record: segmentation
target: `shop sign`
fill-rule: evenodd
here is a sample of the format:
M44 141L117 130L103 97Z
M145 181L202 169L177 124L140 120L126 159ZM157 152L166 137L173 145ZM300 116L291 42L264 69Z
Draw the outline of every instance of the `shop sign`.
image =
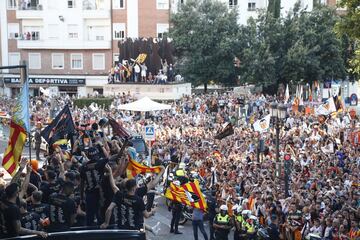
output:
M85 85L85 79L83 78L40 78L30 77L29 80L29 84L32 85L57 85L55 86L62 85ZM7 84L21 84L20 78L18 77L4 77L4 83Z

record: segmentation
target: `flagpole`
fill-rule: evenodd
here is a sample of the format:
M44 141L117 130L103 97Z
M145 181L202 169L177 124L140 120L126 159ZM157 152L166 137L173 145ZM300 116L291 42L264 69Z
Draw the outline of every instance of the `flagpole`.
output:
M20 69L20 74L21 82L23 83L23 87L25 87L25 82L28 81L27 72L27 65L26 60L22 60L20 64L21 70ZM32 141L31 137L31 126L29 126L28 133L27 131L29 142L29 157L30 161L32 159L31 152L31 145ZM27 95L28 97L27 101L27 105L28 111L30 111L29 106L29 95ZM30 122L30 118L28 121Z

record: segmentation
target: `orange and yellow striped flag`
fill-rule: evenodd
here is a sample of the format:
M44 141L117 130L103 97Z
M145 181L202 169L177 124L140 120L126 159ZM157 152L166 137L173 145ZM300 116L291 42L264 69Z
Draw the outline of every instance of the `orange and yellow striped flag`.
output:
M26 137L27 133L30 129L29 114L29 98L28 81L25 82L19 97L12 116L10 126L10 133L8 145L7 149L5 151L4 156L2 161L2 165L7 172L12 176L14 176L17 170L22 152L26 141Z
M189 182L184 184L180 186L177 186L171 182L165 193L165 197L171 200L179 202L192 207L195 208L201 209L205 211L206 211L207 207L207 204L199 186L198 180L194 180L194 182Z
M139 54L135 61L136 62L141 64L146 60L147 54L143 53Z
M132 178L136 177L138 174L153 173L158 173L161 171L161 167L159 166L153 167L149 167L141 164L137 162L133 159L129 158L129 162L126 169L127 178L131 179Z

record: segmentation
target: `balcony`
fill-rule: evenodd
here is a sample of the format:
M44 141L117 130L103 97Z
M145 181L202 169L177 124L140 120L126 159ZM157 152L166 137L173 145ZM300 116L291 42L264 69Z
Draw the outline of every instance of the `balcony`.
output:
M110 8L105 6L105 4L103 0L97 1L84 0L83 3L82 10L83 8L83 18L90 19L105 19L110 18Z
M91 41L73 40L75 41L67 40L25 40L19 39L17 43L19 49L110 49L111 47L111 41L105 41L107 40L99 41Z
M42 18L43 9L42 5L37 2L34 2L28 3L24 1L20 1L18 10L16 12L16 18L19 19L37 19Z

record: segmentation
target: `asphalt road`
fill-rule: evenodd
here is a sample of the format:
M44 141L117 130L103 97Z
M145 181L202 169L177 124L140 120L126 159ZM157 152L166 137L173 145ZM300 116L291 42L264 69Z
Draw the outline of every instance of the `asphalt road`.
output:
M171 212L169 212L165 204L165 198L159 195L155 197L155 202L157 202L156 214L150 218L145 220L147 226L154 229L156 234L151 231L147 231L147 235L148 239L153 240L174 240L193 239L193 233L191 221L189 221L183 226L179 226L179 231L184 234L177 235L170 233ZM9 133L9 128L4 128L2 133L0 132L0 158L1 160L8 143ZM24 148L23 156L29 157L29 148ZM205 224L205 229L209 235L209 228L207 222ZM202 235L199 230L199 238L200 240L204 239ZM35 151L36 150L32 149L32 156L35 156ZM0 171L5 171L0 165ZM5 178L10 178L10 176L5 176ZM40 166L43 164L40 162Z

